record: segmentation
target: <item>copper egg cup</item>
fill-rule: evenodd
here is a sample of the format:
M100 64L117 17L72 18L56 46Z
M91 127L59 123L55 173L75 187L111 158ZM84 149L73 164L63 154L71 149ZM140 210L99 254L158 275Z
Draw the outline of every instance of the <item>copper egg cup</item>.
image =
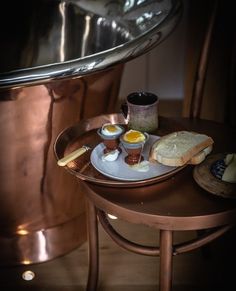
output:
M121 134L123 134L124 130L124 128L120 126L119 127L121 128L122 132L113 135L107 136L109 135L105 135L101 132L101 128L100 127L97 131L98 135L102 138L104 146L105 146L104 151L103 149L104 154L111 152L118 149L121 154L122 150L120 147L120 139L119 139Z
M145 137L145 140L140 142L136 142L130 143L132 142L126 142L123 138L123 134L120 139L121 143L127 154L127 155L124 160L129 165L134 165L139 163L144 160L144 156L143 158L142 154L144 146L147 141L149 137L150 136L146 133L144 133Z

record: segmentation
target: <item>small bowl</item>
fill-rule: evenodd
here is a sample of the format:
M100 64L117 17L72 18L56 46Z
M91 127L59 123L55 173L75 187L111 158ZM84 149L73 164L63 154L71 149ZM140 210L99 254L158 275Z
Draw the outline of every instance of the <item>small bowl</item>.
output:
M140 142L128 142L124 140L124 134L120 137L120 141L128 155L125 158L125 162L129 165L133 165L139 163L144 159L142 155L142 152L145 144L149 138L149 136L147 133L143 133L145 136L145 140Z
M124 133L125 129L120 125L115 125L118 126L121 130L121 131L117 133L115 133L111 135L107 135L103 133L102 134L102 130L104 126L104 124L102 127L97 130L98 135L102 138L103 142L103 143L105 146L104 152L105 154L109 152L113 151L117 149L121 152L121 148L119 146L120 142L119 137Z

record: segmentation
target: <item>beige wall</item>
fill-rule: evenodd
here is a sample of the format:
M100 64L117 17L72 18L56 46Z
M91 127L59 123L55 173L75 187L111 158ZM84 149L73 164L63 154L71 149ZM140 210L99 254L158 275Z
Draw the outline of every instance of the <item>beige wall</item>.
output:
M185 47L186 25L186 9L184 9L183 17L178 25L174 30L164 41L149 52L144 55L129 62L125 65L119 96L123 98L131 92L138 91L149 91L157 94L161 100L177 99L182 101L184 94L184 65Z

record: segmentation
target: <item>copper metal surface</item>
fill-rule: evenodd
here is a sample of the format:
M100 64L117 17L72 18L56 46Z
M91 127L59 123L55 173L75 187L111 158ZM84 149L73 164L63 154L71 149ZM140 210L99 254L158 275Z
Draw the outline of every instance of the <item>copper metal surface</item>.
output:
M117 186L116 181L110 181L107 183L112 183L110 187L104 187L98 183L89 185L91 190L88 195L94 195L92 197L101 208L109 212L105 207L116 212L119 216L128 215L130 219L133 219L129 212L131 209L136 215L137 222L144 222L148 221L154 225L173 229L177 229L180 224L182 229L183 218L185 221L185 229L191 229L206 228L224 224L227 218L228 223L233 222L236 218L235 208L236 202L223 199L212 199L211 194L205 191L197 185L193 178L193 166L187 166L172 177L161 182L148 185L144 184L142 187L132 189L127 182L123 183L124 189L122 192ZM200 120L194 120L182 118L176 119L160 118L160 127L158 131L160 135L173 131L185 129L208 134L214 139L214 146L212 154L219 152L235 151L236 147L236 130L215 122ZM79 133L83 133L85 128L92 129L101 122L111 120L115 122L119 121L120 115L113 114L100 116L90 120L86 120L76 126L72 126L67 132L66 139L57 139L55 147L56 153L60 157L69 141L74 139ZM80 178L80 175L72 171L72 174ZM171 214L166 217L169 212ZM100 175L97 180L101 177Z
M159 277L160 283L160 290L163 291L167 291L171 290L172 280L172 267L173 261L172 263L173 253L173 246L172 248L173 242L173 233L172 231L164 230L160 230L160 272Z
M0 264L1 266L12 265L27 265L40 262L44 262L67 253L78 247L78 246L84 242L84 233L86 233L86 226L85 222L86 218L84 212L74 218L50 228L49 228L45 222L40 230L29 232L25 229L19 230L17 234L1 235L0 243L1 257Z
M99 218L103 227L115 242L127 249L137 253L149 255L160 255L160 291L170 291L172 280L172 257L177 254L195 249L202 246L223 234L236 224L236 204L234 200L229 200L210 195L203 189L197 185L193 178L193 166L187 166L172 177L154 184L132 188L128 187L124 188L120 191L119 187L105 187L99 184L83 182L82 186L91 207L97 208ZM184 127L187 130L192 130L210 135L216 143L213 152L219 150L225 152L236 149L236 130L217 123L202 120L180 119L168 119L161 122L161 132L175 131ZM160 230L160 247L155 248L142 246L129 241L124 238L115 231L107 219L105 213L112 214L119 218L132 223L144 224ZM174 245L173 236L173 231L200 230L205 229L211 229L210 232L197 239L180 244ZM88 215L88 220L92 220L87 232L92 233L98 227L94 225L94 215ZM96 275L88 280L96 280L97 272ZM91 255L97 251L90 249ZM97 263L97 254L93 259ZM224 139L224 143L220 142Z
M67 173L57 166L53 152L53 143L59 132L84 118L88 118L100 114L114 112L122 70L122 64L146 52L162 41L174 28L179 20L182 12L182 3L177 0L154 1L150 0L138 1L95 1L85 0L26 1L22 0L14 3L3 1L0 12L0 39L3 52L0 57L0 134L1 138L0 149L0 186L1 212L0 216L1 226L0 245L7 235L10 244L14 245L14 253L18 254L17 260L7 257L2 257L5 252L4 246L0 251L0 261L7 264L13 264L23 261L17 237L23 233L29 234L31 242L27 247L30 262L44 261L53 256L50 252L42 258L33 252L39 241L35 239L42 229L55 228L61 224L68 223L80 215L84 208L80 185ZM68 243L63 240L56 254L62 253L68 249L61 246ZM3 22L4 15L9 15L15 21Z
M113 227L109 221L105 212L97 208L97 210L99 221L103 227L103 228L112 239L121 247L125 249L133 252L139 254L150 256L160 256L160 246L145 246L128 240L116 231ZM222 226L213 230L201 233L198 237L191 240L176 244L172 244L173 255L175 255L191 251L205 245L215 239L222 235L233 227L233 224L230 225Z
M234 201L213 196L197 185L193 178L193 166L187 166L171 178L155 184L144 186L146 187L125 188L121 191L116 187L104 187L100 185L89 184L89 188L86 183L83 186L96 204L100 208L107 212L123 218L127 217L132 221L138 223L147 223L156 227L160 227L166 229L178 230L179 228L192 229L208 228L223 225L226 223L234 223L236 220L236 202ZM236 146L236 130L225 126L221 124L202 120L194 120L181 118L179 119L169 119L162 123L161 131L166 132L165 126L174 131L184 127L185 129L208 134L212 137L215 143L212 154L216 152L235 152Z
M123 188L121 192L119 188L111 187L103 187L99 185L83 183L83 187L86 192L88 197L93 200L97 207L122 219L127 219L134 223L147 224L156 228L176 230L194 230L214 227L226 224L234 223L236 220L236 204L234 201L217 197L215 198L197 185L192 176L192 167L189 166L173 177L162 182L142 187L128 188Z
M99 266L99 262L98 241L98 232L97 215L97 211L93 204L89 201L87 201L87 212L89 219L87 220L88 236L89 258L89 270L88 277L87 286L86 291L96 290L98 281Z
M151 256L157 256L161 253L159 247L145 246L132 242L128 240L122 236L113 228L108 219L106 213L99 209L97 210L99 221L103 227L103 228L112 239L121 247L125 249L133 252L139 254Z
M26 87L13 90L0 91L1 100L6 100L0 102L0 134L1 138L0 147L0 236L0 264L17 264L24 261L27 253L27 260L34 263L44 261L67 252L85 240L85 231L79 238L78 234L73 236L74 231L78 229L78 223L74 222L85 210L83 197L79 185L74 178L57 165L53 150L53 146L56 136L65 128L74 124L83 118L93 116L109 110L114 110L123 67L119 66L100 73L78 79L59 81L45 85ZM43 238L48 246L45 250L45 256L40 255L40 244L41 232ZM73 238L65 233L65 229L60 225L68 225L67 229L71 230ZM58 240L58 238L60 233L62 239ZM53 243L54 238L58 243ZM22 234L27 234L23 238Z
M235 226L235 224L229 224L231 225L222 226L216 229L214 228L213 230L204 232L203 230L203 235L202 235L199 237L190 241L189 241L174 245L173 251L173 255L176 255L182 253L188 252L201 247L207 244L212 241L221 236L231 229L231 228Z
M88 119L82 121L62 131L57 138L55 142L54 148L56 156L58 160L62 158L74 150L84 145L89 144L98 144L103 141L99 137L97 133L97 128L101 127L105 123L117 123L121 124L125 126L127 122L124 118L123 114L112 114L110 115L103 115ZM175 168L171 171L165 174L148 179L135 181L120 181L108 178L100 173L90 164L90 159L91 151L70 164L65 169L70 173L80 179L104 186L127 187L134 187L147 185L162 181L172 176L183 169L186 165L179 167ZM155 133L158 135L162 135L167 132L168 129L162 128L164 129L158 129ZM160 117L160 122L163 126L163 124L168 121L164 118Z

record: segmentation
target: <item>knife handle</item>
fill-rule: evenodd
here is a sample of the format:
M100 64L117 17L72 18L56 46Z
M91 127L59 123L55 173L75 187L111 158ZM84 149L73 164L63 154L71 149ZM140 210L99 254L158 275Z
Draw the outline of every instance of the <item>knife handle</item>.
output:
M77 158L83 154L88 150L88 147L82 147L72 152L61 159L60 158L57 162L57 164L60 166L65 166L70 162Z

